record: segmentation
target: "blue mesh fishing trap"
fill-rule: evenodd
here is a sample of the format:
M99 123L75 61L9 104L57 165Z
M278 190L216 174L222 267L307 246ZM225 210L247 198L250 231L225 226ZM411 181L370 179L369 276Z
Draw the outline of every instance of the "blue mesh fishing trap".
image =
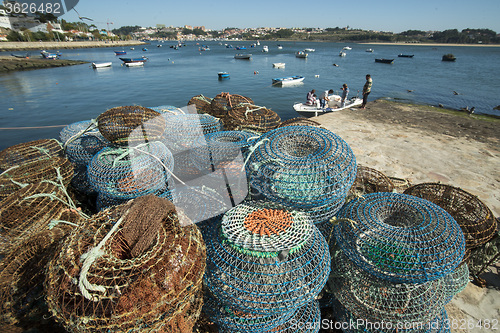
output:
M221 228L213 229L211 237L207 237L207 269L204 280L213 295L222 302L238 310L255 314L283 313L312 301L321 292L330 271L330 254L325 240L317 229L303 213L290 210L274 203L266 202L253 202L245 204L241 204L228 211L223 217Z
M82 121L73 123L63 128L60 133L60 138L64 146L67 158L72 162L78 165L86 166L97 152L106 147L111 145L111 143L105 139L99 131L96 125L92 121L88 120L89 121Z
M258 180L255 184L259 187L259 191L268 199L295 208L310 208L332 204L335 207L340 207L356 177L356 159L351 149L345 141L335 134L328 130L309 126L287 126L270 131L261 136L259 140L252 149L253 151L247 164L247 168L251 181Z
M158 193L167 189L167 183L171 175L174 164L173 157L170 151L160 142L153 142L136 147L120 148L107 147L101 150L91 161L88 167L88 179L93 188L98 192L108 197L118 199L129 199L145 195Z
M426 200L404 194L381 192L366 195L351 201L344 205L337 215L340 221L335 227L335 237L338 244L344 252L354 263L367 272L380 278L402 283L421 283L437 279L452 272L462 261L464 254L465 240L459 225L448 213L438 206Z

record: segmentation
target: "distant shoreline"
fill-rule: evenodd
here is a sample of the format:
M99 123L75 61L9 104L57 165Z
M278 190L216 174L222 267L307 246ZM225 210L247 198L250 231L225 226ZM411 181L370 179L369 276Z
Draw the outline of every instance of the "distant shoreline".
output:
M146 43L139 41L116 41L112 42L96 41L79 41L69 42L66 41L62 42L0 42L0 51L11 51L34 50L62 49L96 48L107 47L120 48L126 46L146 45Z
M474 47L500 47L500 44L465 44L443 43L416 43L396 42L361 42L356 44L365 45L387 45L408 46L408 45L415 46L428 46L441 47L450 46L455 47L459 46Z

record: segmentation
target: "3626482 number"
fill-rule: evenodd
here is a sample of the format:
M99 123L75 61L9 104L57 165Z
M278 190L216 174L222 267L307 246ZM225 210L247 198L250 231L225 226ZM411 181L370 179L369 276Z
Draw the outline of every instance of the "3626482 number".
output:
M6 14L30 14L41 13L52 14L56 15L59 14L63 14L61 11L61 4L56 2L54 3L49 2L40 4L34 3L14 3L8 2L3 4L6 10Z

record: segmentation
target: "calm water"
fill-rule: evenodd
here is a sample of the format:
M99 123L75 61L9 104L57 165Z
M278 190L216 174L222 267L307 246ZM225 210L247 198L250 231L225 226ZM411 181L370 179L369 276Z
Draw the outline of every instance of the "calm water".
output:
M20 127L40 127L69 124L73 122L95 118L109 108L124 105L158 106L163 105L185 106L191 97L200 94L211 97L223 92L245 95L253 99L256 104L274 109L284 120L298 116L292 109L293 102L303 101L308 90L339 89L343 83L349 84L351 97L363 88L365 74L370 73L374 80L372 92L369 99L388 98L436 105L440 103L450 108L475 107L477 113L500 114L494 107L500 104L500 48L464 47L388 46L327 43L281 42L283 50L277 48L278 42L268 42L254 48L250 47L251 42L231 42L233 46L246 46L247 50L237 51L215 42L202 42L212 50L200 52L195 42L188 42L186 47L175 50L169 47L172 42L159 47L155 44L147 46L148 51L144 52L138 47L132 51L128 46L126 57L148 56L149 60L143 68L124 68L112 48L63 50L63 58L99 62L113 61L113 67L95 70L90 68L89 64L59 68L0 74L0 150L15 144L41 138L57 137L61 127L7 130L3 128ZM289 75L302 75L306 77L303 84L291 87L276 87L271 85L271 78ZM307 59L297 59L294 52L305 48L316 48ZM238 60L233 58L235 53L253 53L252 60ZM441 62L444 53L453 53L457 58L456 63ZM374 58L395 58L393 65L375 63ZM338 56L340 50L347 45L352 47L345 58ZM218 80L218 71L230 72L230 79ZM275 62L286 62L286 69L276 69L271 66ZM398 53L415 54L414 58L397 58ZM262 45L269 45L269 53L262 53ZM370 47L374 49L373 54L364 51Z

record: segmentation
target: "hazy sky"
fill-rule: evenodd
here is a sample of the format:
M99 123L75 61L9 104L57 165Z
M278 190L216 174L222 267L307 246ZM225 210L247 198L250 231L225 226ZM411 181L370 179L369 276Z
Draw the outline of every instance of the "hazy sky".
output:
M418 30L437 30L475 28L488 28L500 33L500 0L378 0L357 0L353 1L325 0L310 1L306 0L252 0L248 1L236 0L182 0L178 1L160 0L80 0L75 8L82 16L92 18L94 22L84 21L95 24L100 28L106 28L108 22L114 22L108 26L112 29L127 25L152 26L163 23L167 26L204 26L210 29L222 29L227 27L250 28L263 27L344 27L399 32L411 29ZM78 15L72 11L62 16L65 20L73 22L78 20Z

